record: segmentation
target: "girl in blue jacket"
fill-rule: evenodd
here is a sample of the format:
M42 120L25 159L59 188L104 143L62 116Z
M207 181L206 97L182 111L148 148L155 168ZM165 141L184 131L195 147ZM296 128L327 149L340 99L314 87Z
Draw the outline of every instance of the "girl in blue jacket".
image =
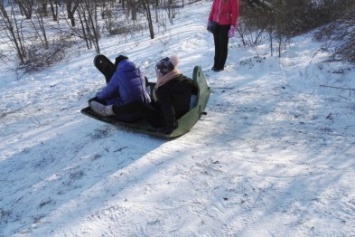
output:
M139 102L148 105L150 102L150 96L147 87L145 78L139 68L125 56L121 55L116 58L116 69L113 75L106 85L107 86L97 93L95 98L89 100L89 107L95 112L103 116L115 116L119 120L125 122L133 122L142 118L142 114L138 110L128 114L115 114L113 111L113 105L119 107L134 102Z

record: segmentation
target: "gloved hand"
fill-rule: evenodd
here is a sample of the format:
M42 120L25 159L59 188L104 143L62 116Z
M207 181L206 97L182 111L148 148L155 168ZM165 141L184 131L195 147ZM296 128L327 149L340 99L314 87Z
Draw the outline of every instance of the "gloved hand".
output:
M97 97L95 97L90 99L89 98L88 103L90 103L92 101L96 101Z
M212 33L216 30L216 23L212 21L208 21L207 26L207 30Z
M105 104L105 101L101 99L99 99L99 98L95 96L95 97L88 100L88 103L92 102L90 101L95 101L101 103L101 104Z
M206 28L208 31L211 25L211 21L208 21L207 24Z
M129 58L123 55L118 55L120 56L116 57L115 61L115 65L116 69L118 65L121 61L125 60L128 60Z
M230 28L228 32L228 37L230 38L234 37L235 33L235 26L230 26Z

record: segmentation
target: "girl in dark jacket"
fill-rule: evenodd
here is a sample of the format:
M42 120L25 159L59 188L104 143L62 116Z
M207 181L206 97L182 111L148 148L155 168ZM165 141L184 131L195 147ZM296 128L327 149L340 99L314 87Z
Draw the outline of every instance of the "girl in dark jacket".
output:
M183 75L176 67L180 61L177 56L162 58L156 65L157 82L153 94L153 107L157 110L146 118L150 124L157 128L158 131L169 135L178 125L176 120L189 111L190 107L191 96L197 93L197 87L193 80L190 79Z
M120 107L133 102L138 102L147 105L150 103L150 97L147 88L145 79L139 68L125 56L121 55L115 59L116 70L111 78L108 82L105 88L97 93L95 98L89 100L89 104L92 110L104 116L110 116L115 115L118 120L126 122L132 122L142 118L142 114L138 111L126 114L115 114L113 111L113 106Z

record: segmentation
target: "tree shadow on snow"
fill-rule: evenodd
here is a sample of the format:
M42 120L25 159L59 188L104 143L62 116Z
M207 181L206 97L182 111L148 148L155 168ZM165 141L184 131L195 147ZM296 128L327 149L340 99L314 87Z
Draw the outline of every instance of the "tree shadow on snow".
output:
M64 227L71 219L74 223L78 216L87 216L102 206L106 200L117 195L123 190L128 189L135 180L143 178L136 176L135 171L129 168L132 163L141 162L140 159L164 144L166 140L158 139L145 135L134 133L127 130L118 129L114 126L96 122L83 116L74 121L64 123L56 127L51 126L47 128L38 129L23 135L22 138L26 137L32 142L24 141L29 144L18 145L18 151L11 154L5 159L0 162L0 170L2 171L0 200L1 204L0 235L27 234L31 233L42 225L52 223L54 228L61 223ZM48 233L55 230L48 226L41 230Z

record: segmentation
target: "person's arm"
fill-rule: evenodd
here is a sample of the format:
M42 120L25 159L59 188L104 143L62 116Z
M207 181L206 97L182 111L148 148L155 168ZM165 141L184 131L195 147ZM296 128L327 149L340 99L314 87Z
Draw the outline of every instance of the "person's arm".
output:
M123 76L119 71L115 71L115 72L108 84L100 91L95 96L101 99L110 99L114 97L119 96L117 93L118 93L118 89L119 85L118 80L120 80L119 78Z
M237 21L239 14L239 0L234 0L232 1L231 12L231 26L236 27L237 23Z
M191 82L192 93L193 95L197 95L198 91L198 88L196 82L194 80L190 79L189 81Z
M195 81L190 78L189 78L185 76L184 75L184 79L186 80L186 84L187 83L190 85L191 89L191 93L195 95L197 95L198 89L198 87Z
M214 0L211 7L210 13L208 19L208 21L212 21L213 20L213 16L216 8L215 7L215 2L217 1Z

